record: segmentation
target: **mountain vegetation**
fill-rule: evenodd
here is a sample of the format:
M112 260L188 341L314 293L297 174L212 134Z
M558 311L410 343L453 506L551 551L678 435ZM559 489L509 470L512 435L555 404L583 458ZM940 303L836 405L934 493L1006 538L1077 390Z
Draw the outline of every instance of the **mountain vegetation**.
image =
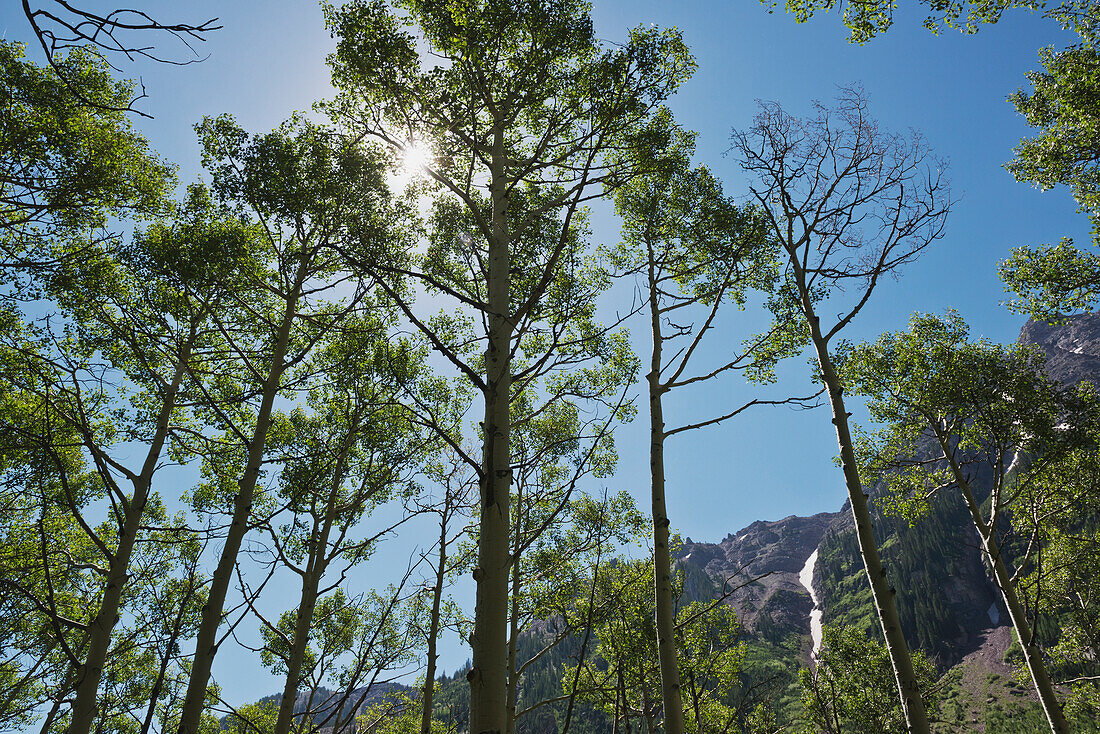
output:
M908 328L859 345L844 338L891 280L943 237L953 205L947 166L918 134L894 134L878 124L858 84L801 117L770 101L730 141L749 194L737 200L696 154L695 135L677 123L668 104L697 66L677 28L635 27L621 44L601 39L582 0L357 0L325 6L334 97L268 131L250 131L227 114L193 121L205 180L185 183L130 122L145 89L116 78L118 58L162 58L142 38L198 40L219 25L162 22L139 10L92 11L75 2L22 3L42 64L21 43L0 41L0 728L53 733L455 734L989 732L1100 731L1100 398L1099 258L1070 241L1020 248L999 268L1018 312L1033 316L1014 346L973 339L958 314L915 314ZM838 512L755 522L715 544L680 537L668 504L671 442L780 405L807 410L828 404L847 501ZM1042 69L1012 101L1037 134L1021 143L1008 170L1043 189L1063 185L1098 229L1097 22L1094 0L1073 0L1044 11L1080 40L1071 48L1041 52ZM634 419L642 384L649 413L649 513L614 481L622 425ZM931 2L926 26L976 28L1027 2ZM237 701L212 675L229 657L275 676L279 688L259 701ZM893 3L842 4L853 41L866 42L890 29ZM614 247L592 242L592 206L613 204L622 233ZM437 661L444 634L462 635L471 660L449 676ZM380 568L388 542L418 533L425 538L404 568ZM709 412L685 418L672 407L687 391L707 391ZM809 358L811 391L785 384L797 357ZM764 328L738 333L731 313L758 308ZM608 296L624 280L637 289L630 307L609 308ZM756 394L730 405L720 386L741 378ZM800 22L835 1L788 2ZM635 355L628 330L644 320L649 354ZM457 601L468 578L475 589L472 609Z

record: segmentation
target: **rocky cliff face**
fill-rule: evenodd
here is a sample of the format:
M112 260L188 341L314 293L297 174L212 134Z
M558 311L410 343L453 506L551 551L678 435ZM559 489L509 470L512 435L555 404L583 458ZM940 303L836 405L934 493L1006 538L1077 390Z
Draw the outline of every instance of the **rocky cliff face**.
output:
M811 598L798 576L812 553L819 551L813 581L826 621L869 626L876 624L846 503L840 512L804 517L792 516L773 522L757 521L716 543L684 542L676 563L687 573L689 595L704 593L696 579L704 575L718 586L728 588L746 584L729 597L748 631L805 635L809 649ZM989 579L966 510L956 498L944 497L920 525L913 529L876 514L876 534L890 575L899 580L899 611L908 639L946 666L954 665L978 648L1006 619L999 593ZM1059 326L1030 322L1022 328L1019 343L1036 345L1047 355L1050 378L1068 386L1088 380L1100 381L1100 317L1099 313L1072 317Z
M766 614L771 622L781 628L809 634L809 615L812 605L809 595L799 580L799 574L828 531L845 527L845 514L838 512L818 514L810 517L791 516L777 521L757 521L716 543L697 543L687 539L677 555L677 564L686 570L690 567L704 571L716 584L719 593L738 586L743 586L729 597L747 630L754 631L762 614Z
M1051 378L1066 385L1075 385L1085 380L1100 381L1100 312L1071 317L1064 323L1057 326L1030 320L1021 330L1019 343L1038 346L1047 355L1047 371Z
M778 521L757 521L716 543L685 542L677 556L677 565L686 572L688 596L708 596L696 579L705 574L719 591L744 585L729 597L747 631L773 640L794 634L804 637L803 656L809 655L813 602L800 576L812 554L818 553L811 577L826 622L871 627L877 626L850 516L845 510L806 517L791 516ZM946 497L917 529L876 515L875 524L884 560L892 576L900 579L899 612L908 638L947 667L957 662L979 643L986 629L1004 619L998 594L988 578L964 506Z

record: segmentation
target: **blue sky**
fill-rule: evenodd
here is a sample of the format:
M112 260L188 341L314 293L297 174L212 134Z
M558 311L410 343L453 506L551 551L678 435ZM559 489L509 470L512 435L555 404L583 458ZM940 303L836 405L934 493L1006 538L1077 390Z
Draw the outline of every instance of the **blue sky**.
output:
M863 47L850 45L837 15L823 15L802 26L780 10L772 14L753 0L673 3L649 1L595 0L593 12L599 36L612 42L624 40L628 28L641 24L680 27L700 67L671 104L681 124L698 132L698 160L711 166L732 194L744 194L744 183L733 157L725 157L731 128L749 126L757 100L778 100L792 113L807 113L812 98L828 102L839 84L861 83L869 95L871 113L889 130L919 129L937 155L949 160L953 192L959 200L947 224L946 235L895 282L886 282L846 336L852 340L868 339L885 330L904 328L911 312L957 309L979 335L998 341L1014 341L1024 320L1000 306L1005 297L995 266L1015 245L1051 242L1068 235L1085 242L1089 226L1064 189L1043 193L1015 181L1002 167L1028 128L1005 98L1026 83L1025 72L1037 67L1037 50L1045 45L1065 46L1071 39L1054 24L1024 12L1010 12L1002 22L970 37L948 30L937 36L920 27L921 10L903 8L892 31ZM187 66L127 65L127 74L141 76L151 96L140 104L154 119L133 118L162 156L178 164L183 183L199 176L199 153L191 126L204 115L233 113L246 129L261 133L331 92L324 58L332 46L318 6L309 0L148 2L151 15L197 21L218 16L225 27L197 47L205 61ZM841 475L832 463L836 442L826 410L799 412L766 408L719 427L672 438L667 451L669 508L674 527L697 540L717 540L755 520L838 510L845 497ZM610 490L628 489L648 508L647 420L645 414L619 431L620 469L605 485ZM710 411L751 398L753 390L732 382L667 398L668 422L709 417ZM763 322L757 313L728 314L707 355L719 360L725 344L737 344ZM274 691L265 676L236 677L229 659L217 667L232 699L240 701ZM0 37L25 40L28 28L15 3L0 8ZM798 358L782 370L781 392L801 393L809 387L806 360ZM594 210L594 239L611 243L617 239L617 224L606 206ZM465 660L466 652L453 640L441 663L449 671ZM644 321L631 325L640 356L647 357ZM630 294L626 288L611 296L609 307ZM166 52L186 59L186 49L166 47Z

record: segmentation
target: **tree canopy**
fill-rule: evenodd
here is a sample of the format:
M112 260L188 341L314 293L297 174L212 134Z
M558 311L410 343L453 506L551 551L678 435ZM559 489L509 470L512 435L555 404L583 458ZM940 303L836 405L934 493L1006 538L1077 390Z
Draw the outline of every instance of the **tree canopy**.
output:
M46 57L35 64L19 42L0 42L0 729L53 734L451 732L518 734L529 731L715 733L934 731L938 672L917 647L958 632L940 619L942 599L912 601L932 584L915 549L942 548L947 517L971 540L938 569L972 561L981 576L977 617L1006 609L1019 643L1006 654L1032 679L1040 704L1020 704L1059 733L1096 714L1100 610L1090 584L1097 571L1097 399L1094 390L1054 384L1037 349L972 340L960 316L914 316L909 329L853 346L856 322L883 322L882 289L944 235L954 200L942 161L918 132L893 134L877 123L859 84L797 115L791 102L760 101L753 121L730 136L738 173L725 182L672 114L697 65L680 29L644 23L609 41L584 0L358 0L322 6L331 44L332 97L259 132L216 110L193 122L203 173L186 187L139 130L134 109L145 88L117 77L130 61L177 61L164 41L194 49L218 24L161 21L151 10L95 10L68 0L23 0L21 17ZM1018 146L1008 171L1042 189L1065 186L1097 230L1100 225L1096 148L1097 16L1093 1L925 0L927 28L975 31L1014 7L1039 12L1078 34L1079 44L1040 52L1042 67L1011 100L1036 133ZM691 502L718 517L749 497L742 470L757 462L755 406L815 407L828 401L849 514L756 524L719 544L679 544L676 513ZM1020 249L1000 267L1023 312L1052 321L1096 305L1100 260L1070 241ZM859 44L889 31L897 8L886 1L789 0L796 21L837 10ZM276 676L269 698L241 702L228 661ZM628 474L648 443L650 520L639 512ZM898 541L899 512L915 535L948 495L958 502L919 543ZM806 636L807 614L869 623L828 629L818 652ZM444 638L460 636L472 659L452 675L442 674ZM722 465L724 494L683 481L701 463ZM676 440L739 423L740 439ZM622 429L647 403L648 440ZM643 317L650 353L644 381L636 348ZM789 464L803 463L806 449L787 440ZM801 378L783 360L809 357ZM858 566L838 571L838 547ZM859 432L857 410L878 430ZM1062 350L1088 356L1086 341Z

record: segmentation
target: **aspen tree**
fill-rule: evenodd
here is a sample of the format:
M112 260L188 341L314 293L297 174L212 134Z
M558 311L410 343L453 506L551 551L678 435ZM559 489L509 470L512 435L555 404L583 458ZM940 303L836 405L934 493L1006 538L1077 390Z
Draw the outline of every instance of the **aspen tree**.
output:
M562 352L583 352L591 327L568 328L589 311L595 273L583 271L583 205L617 183L604 159L691 72L692 62L677 32L649 28L632 31L626 44L607 48L597 41L586 4L572 0L517 2L513 0L410 0L399 5L401 17L379 3L361 0L326 10L338 47L331 60L339 96L329 110L354 133L372 137L405 154L427 145L431 152L420 158L424 174L438 187L432 221L434 237L424 257L411 253L402 261L365 263L401 305L405 317L429 339L434 347L484 398L481 457L466 457L479 476L480 492L476 602L471 671L471 733L507 730L507 642L511 520L509 506L512 485L511 402L525 385L554 366L569 364ZM448 318L433 319L401 297L401 281L409 281L452 304ZM415 39L406 28L416 28L434 66L423 67Z
M368 291L335 250L342 239L385 247L402 219L392 206L376 150L351 146L319 126L295 118L270 134L252 137L226 116L205 121L197 126L216 196L261 231L251 256L258 262L228 295L231 305L216 324L228 343L217 380L201 396L200 414L221 436L195 435L193 450L202 452L206 481L193 492L193 503L203 511L227 509L230 520L202 615L188 687L178 728L180 734L195 734L199 728L213 661L220 643L218 636L237 558L251 524L277 399L309 375L304 366L316 346L362 306Z
M955 313L942 318L915 314L907 332L885 334L875 342L855 348L844 368L845 382L855 394L870 396L869 413L885 427L869 439L861 457L893 489L899 506L917 516L931 494L956 490L963 500L981 542L982 551L1020 641L1024 659L1050 727L1055 734L1070 731L1035 637L1036 633L1017 591L1018 579L1003 556L998 537L1017 494L1063 452L1072 438L1065 399L1044 374L1041 353L1028 347L1002 347L985 342L969 343L967 327ZM979 473L991 478L988 511L983 511L983 499L975 485ZM914 445L929 445L928 455L912 454ZM1059 433L1057 426L1066 421L1066 430Z
M652 542L654 553L655 627L661 674L665 731L684 732L681 676L676 652L670 526L666 498L665 443L673 435L724 423L754 406L769 404L812 405L815 396L774 400L755 399L676 426L665 426L664 400L671 391L698 386L738 372L763 383L771 380L777 360L798 353L805 345L804 335L790 321L776 323L766 333L748 340L742 348L728 349L716 363L700 365L701 344L712 344L715 321L723 309L743 307L752 290L767 291L776 283L776 245L766 237L766 220L751 207L739 207L723 194L721 184L705 166L690 168L695 136L677 127L665 109L646 126L645 146L622 158L648 173L637 176L615 193L616 209L624 219L623 240L616 254L624 271L637 276L643 283L650 325L651 353L647 380L649 396Z
M817 378L826 388L839 448L840 460L864 565L890 656L908 728L914 734L928 734L929 725L907 644L901 631L892 585L881 562L871 524L868 502L858 471L842 382L837 373L833 341L866 305L881 280L915 258L926 247L941 236L951 202L941 163L932 157L916 133L908 139L881 131L868 113L866 100L859 88L842 89L835 110L816 104L814 116L802 120L787 113L776 103L763 103L751 129L733 132L733 147L751 181L750 194L767 217L769 233L785 252L784 286L772 305L778 316L796 319L808 334L819 372ZM826 306L836 319L820 318Z
M82 616L88 615L80 652L69 655L73 700L68 729L75 734L89 731L96 721L102 674L112 653L112 637L126 606L134 602L137 573L133 563L155 539L149 527L167 522L153 479L164 464L173 433L185 421L198 390L190 372L221 343L213 323L218 302L251 241L250 232L231 218L217 216L204 190L192 187L188 201L179 207L176 216L135 234L129 243L79 241L54 248L61 255L49 270L40 274L43 292L58 304L59 312L43 325L7 330L3 347L23 368L8 371L4 389L40 403L42 418L13 427L23 444L34 443L54 459L63 491L47 503L59 502L99 558L88 559L84 568L100 576L101 587L89 593ZM106 500L112 511L100 520L93 501ZM82 460L74 464L61 456L77 449ZM62 435L72 444L56 443ZM42 514L54 512L43 505Z
M339 583L355 565L367 563L379 540L409 516L364 533L359 528L373 510L400 493L414 490L413 477L428 448L397 398L407 382L414 379L420 355L403 340L390 340L384 324L385 309L379 307L370 314L345 321L336 340L326 346L310 368L322 377L310 387L306 406L275 418L272 441L273 461L281 465L279 498L293 516L278 529L268 526L277 562L301 578L298 604L275 625L265 621L263 632L269 643L263 652L271 665L286 672L274 734L288 734L295 715L306 721L313 720L313 710L294 712L301 682L319 677L319 660L313 644L316 609L328 594L341 593ZM337 652L320 648L331 659Z

